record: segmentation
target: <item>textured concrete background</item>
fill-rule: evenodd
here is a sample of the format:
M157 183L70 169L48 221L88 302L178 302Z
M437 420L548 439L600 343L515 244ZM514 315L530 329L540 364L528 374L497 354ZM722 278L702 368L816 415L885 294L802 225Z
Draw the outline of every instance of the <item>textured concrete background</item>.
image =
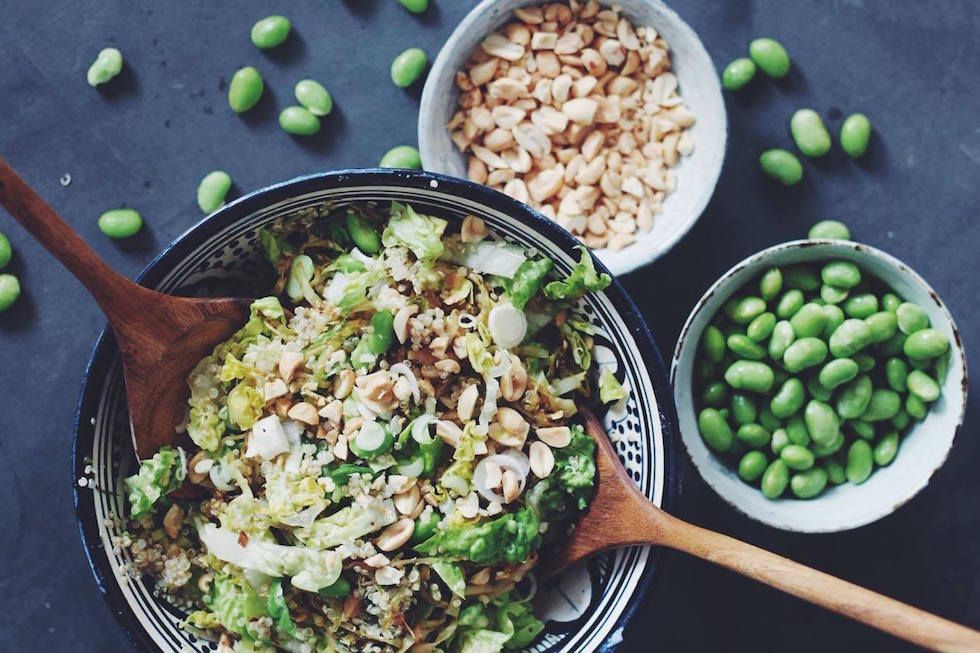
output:
M219 167L229 171L241 192L303 173L375 163L391 145L414 142L418 91L399 91L388 82L389 61L405 47L419 45L433 55L473 2L438 0L425 16L413 17L391 0L149 2L113 0L0 0L0 152L119 270L133 276L170 240L199 218L194 189L203 173ZM699 32L719 68L744 52L751 37L770 34L784 42L795 60L793 74L781 83L762 81L728 99L731 134L726 167L713 202L691 234L667 258L625 279L667 356L684 318L704 289L730 265L764 246L803 235L812 222L829 216L849 222L857 238L891 252L921 272L947 301L972 350L980 340L977 259L980 242L977 183L980 171L980 5L973 0L928 3L886 0L677 0L673 7ZM79 285L0 211L0 229L10 235L17 253L11 269L21 277L25 292L17 307L0 317L0 387L5 418L0 429L0 486L5 522L0 529L0 651L129 651L87 569L72 515L68 458L71 421L83 367L104 319ZM752 523L728 508L689 468L681 508L683 516L954 619L980 628L980 492L977 393L952 456L927 489L892 516L855 532L820 536L786 534ZM698 561L672 555L658 586L626 635L622 651L734 651L907 650L895 641ZM779 189L760 176L754 161L762 148L789 144L788 117L799 106L814 107L836 131L842 114L867 112L877 130L868 158L857 164L836 151L819 163L806 162L807 178L799 188ZM335 97L337 108L316 140L296 141L280 131L274 118L302 76L323 80ZM239 119L226 108L225 82L238 67L250 64L262 69L268 89L259 109ZM148 228L134 243L112 244L97 231L96 216L123 203L140 209ZM247 38L252 21L276 11L290 16L297 27L287 46L266 55L253 48ZM85 85L85 70L100 48L112 44L123 50L127 64L123 76L98 92ZM57 181L67 171L73 180L66 188Z

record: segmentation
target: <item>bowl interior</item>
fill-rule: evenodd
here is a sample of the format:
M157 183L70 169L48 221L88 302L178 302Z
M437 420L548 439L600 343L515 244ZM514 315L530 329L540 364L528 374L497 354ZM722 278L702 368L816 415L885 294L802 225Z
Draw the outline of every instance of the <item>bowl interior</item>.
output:
M624 15L635 24L653 27L670 43L674 74L678 77L680 92L685 102L697 117L697 123L690 129L695 145L694 152L677 166L677 189L665 199L662 213L655 217L653 229L648 233L639 235L637 243L620 251L596 250L596 254L614 274L623 274L654 260L669 250L696 222L712 195L723 163L727 134L727 120L717 73L711 60L697 35L676 13L657 0L618 0ZM441 50L430 71L421 101L418 138L422 159L426 169L466 178L466 160L451 141L449 132L445 127L456 111L459 92L453 78L487 35L512 19L513 8L542 3L534 0L484 0L460 23Z
M917 493L946 458L962 419L966 401L966 365L959 337L949 312L926 282L907 266L891 256L865 245L841 241L793 241L767 249L736 265L711 287L695 308L683 330L674 355L671 372L682 440L702 476L721 497L752 518L782 529L805 532L828 532L850 529L872 522L890 513ZM898 455L889 466L876 469L868 481L858 486L847 484L831 488L816 499L807 501L786 498L773 501L765 498L758 489L741 481L736 474L708 449L699 433L693 397L693 369L702 332L727 299L770 267L831 259L849 260L886 283L903 299L916 303L926 311L934 327L944 331L952 344L949 370L940 399L933 404L926 419L914 425L902 439Z
M427 173L377 171L309 176L263 190L236 201L181 236L144 272L142 283L160 290L189 295L242 294L253 297L270 290L269 277L258 242L258 229L283 215L330 202L340 205L356 201L400 201L456 221L470 213L484 218L495 233L552 257L559 272L567 273L578 258L571 237L507 197L480 186ZM117 350L110 336L103 334L90 362L77 414L74 455L76 513L91 566L116 616L133 641L147 650L211 652L214 646L179 629L182 612L154 597L151 586L140 579L126 578L127 555L112 543L124 530L122 479L134 471L136 463L130 444L125 396ZM628 400L612 407L605 416L606 427L614 437L616 449L636 483L655 503L668 506L678 487L669 439L673 424L664 366L638 313L616 283L604 293L587 298L579 307L582 316L596 326L596 360L616 373L632 391ZM599 649L608 635L627 621L652 578L657 553L637 548L606 555L564 575L558 584L539 587L537 602L538 612L550 619L546 633L533 647L534 651L591 651Z

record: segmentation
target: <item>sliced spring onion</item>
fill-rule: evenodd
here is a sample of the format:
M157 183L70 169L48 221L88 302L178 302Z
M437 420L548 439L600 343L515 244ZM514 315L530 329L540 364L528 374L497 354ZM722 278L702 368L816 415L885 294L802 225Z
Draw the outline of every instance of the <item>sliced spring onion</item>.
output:
M363 459L371 459L387 452L392 448L394 441L393 437L385 426L377 422L366 422L359 430L356 435L349 443L350 450Z

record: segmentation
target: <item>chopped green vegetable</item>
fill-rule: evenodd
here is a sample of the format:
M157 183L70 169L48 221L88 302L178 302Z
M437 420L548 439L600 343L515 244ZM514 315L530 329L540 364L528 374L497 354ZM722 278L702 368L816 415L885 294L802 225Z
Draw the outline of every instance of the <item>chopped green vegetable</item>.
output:
M443 219L419 214L410 206L393 201L391 208L391 217L382 235L382 242L385 247L405 246L409 249L420 259L437 259L443 254L444 248L441 238L448 223Z
M459 565L448 561L436 561L431 564L432 568L446 584L454 594L461 597L465 597L466 584L463 572Z
M600 401L605 404L611 403L622 400L628 397L628 392L620 383L613 373L605 368L600 376L599 383Z
M268 616L273 619L277 633L292 636L296 631L296 627L290 616L289 610L286 604L282 586L282 579L276 579L270 584L267 605Z
M573 268L571 273L565 281L551 281L545 287L544 292L549 299L571 301L579 298L589 292L597 292L603 290L611 284L611 278L607 273L598 274L596 270L591 256L585 247L579 247L581 254L580 262Z
M416 547L417 551L428 554L458 557L483 565L492 565L506 563L517 564L522 562L540 546L539 519L531 509L525 508L518 512L503 515L474 526L466 525L451 527L440 531L434 536Z
M534 260L530 259L523 262L517 270L507 286L507 293L513 306L522 310L538 292L544 279L553 267L553 261L549 259L540 259Z
M150 459L142 461L138 473L126 479L125 484L129 492L129 500L131 507L131 518L138 519L150 513L154 504L166 494L180 487L186 475L186 463L182 450L164 446Z

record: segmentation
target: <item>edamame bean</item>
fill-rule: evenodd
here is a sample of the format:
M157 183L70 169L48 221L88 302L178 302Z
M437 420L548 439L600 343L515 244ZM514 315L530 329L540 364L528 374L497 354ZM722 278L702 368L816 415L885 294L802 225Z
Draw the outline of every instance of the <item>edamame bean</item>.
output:
M717 363L723 359L726 349L725 339L723 334L720 329L713 325L708 325L702 336L702 349L706 357L712 362Z
M6 268L12 258L12 247L8 237L4 234L0 232L0 269Z
M290 134L300 136L311 136L317 134L321 127L319 118L304 107L298 106L286 107L279 115L279 124L282 129Z
M819 157L824 155L831 149L831 137L819 114L811 109L800 109L792 116L790 124L792 136L798 149L805 155L809 157Z
M853 356L853 359L861 372L868 372L873 370L876 365L876 361L874 357L866 353L858 353Z
M699 429L704 440L712 449L720 453L728 452L732 447L734 437L731 429L719 411L713 408L705 408L700 413L698 419Z
M845 358L840 358L832 361L823 366L818 377L820 384L831 390L842 384L854 379L860 371L857 363L851 359Z
M804 420L808 432L813 442L818 445L827 445L833 442L839 434L840 428L838 416L828 404L818 400L810 400L804 410Z
M895 314L888 311L879 311L865 318L865 321L868 325L871 331L871 343L877 343L884 342L892 337L898 330L897 318Z
M761 277L759 287L761 297L767 302L773 299L778 295L782 288L783 280L780 268L771 268Z
M867 408L861 416L862 419L871 422L882 421L891 419L897 414L901 407L901 398L897 393L889 389L884 389L880 388L873 391Z
M905 355L914 362L933 358L946 354L949 348L949 341L945 334L934 328L926 328L914 332L906 338L903 348Z
M910 424L911 418L906 411L902 408L891 421L893 426L900 431L904 431L906 427Z
M783 429L777 429L772 432L772 435L770 447L774 454L778 456L783 449L791 443L788 437L787 432Z
M333 107L333 102L332 97L325 87L317 81L310 79L303 79L297 83L294 89L294 94L298 102L309 111L316 116L321 117L329 115Z
M842 419L855 419L862 416L870 402L873 390L871 379L866 374L861 374L854 380L844 385L837 398L836 405L836 412Z
M732 418L735 423L740 425L755 422L757 415L757 409L756 404L753 398L743 393L733 393L730 405Z
M758 316L766 311L766 302L758 297L748 296L740 299L733 307L731 313L731 319L738 324L744 325L749 323Z
M762 494L770 499L775 499L783 494L789 482L789 474L787 466L780 458L769 464L762 476L761 485Z
M785 352L795 339L795 333L789 321L784 320L776 323L768 347L768 352L771 358L778 361L782 359Z
M755 361L738 360L730 365L724 375L726 381L732 388L761 393L767 393L771 388L774 382L774 375L772 370L766 363Z
M710 361L704 358L700 358L696 364L695 373L698 381L703 383L712 380L715 375L715 365Z
M913 370L908 374L907 381L908 391L913 395L919 398L924 402L929 403L936 401L940 395L940 387L933 379L924 372L919 370Z
M867 293L860 293L862 294L852 295L843 303L842 307L846 315L852 318L859 319L865 319L878 311L878 300L873 294Z
M802 415L794 415L786 422L785 431L790 443L805 447L810 445L811 439Z
M877 349L877 353L884 357L889 357L904 353L903 350L904 344L907 336L899 330L889 339L878 345Z
M412 13L419 14L423 13L427 9L429 0L399 0L399 3L406 9Z
M767 460L764 453L757 451L750 451L743 456L740 461L738 467L738 474L741 479L748 483L753 483L761 477L765 471L767 464Z
M706 387L702 394L702 403L706 405L718 408L724 405L728 398L728 386L722 382L714 382Z
M928 409L925 403L917 396L913 394L909 394L906 398L905 405L906 412L913 418L920 420L924 419L927 415Z
M873 456L871 446L867 441L859 439L853 442L850 446L847 453L847 461L845 469L846 476L848 481L853 484L860 484L866 481L869 477L873 469Z
M422 164L420 154L416 148L408 145L401 145L393 148L384 155L379 163L379 167L388 168L422 169Z
M766 350L747 336L740 334L733 334L727 338L727 348L740 358L750 360L762 360L766 355Z
M899 442L899 434L895 431L891 431L882 437L875 445L873 449L873 458L875 463L879 466L887 466L893 461L897 454Z
M225 198L231 187L232 181L230 177L226 172L219 170L215 170L205 176L201 181L197 190L197 202L199 207L203 213L208 214L212 213L225 204Z
M770 409L774 416L778 418L788 418L799 410L803 405L805 398L805 391L803 383L798 379L794 377L786 380L774 396L770 402Z
M834 286L823 284L820 290L820 297L822 301L833 305L838 304L846 300L849 294L849 290Z
M862 276L859 268L854 264L848 261L834 261L825 265L821 271L821 277L824 283L841 288L850 289L855 287L861 282Z
M896 313L898 308L902 302L899 297L892 293L885 293L882 298L882 307L883 309L892 313Z
M790 59L786 50L779 42L771 38L757 38L750 43L749 52L752 61L767 75L774 78L782 78L788 74L790 67Z
M849 228L842 222L834 220L823 220L813 225L808 233L808 239L827 239L850 240L851 236Z
M823 307L823 309L826 316L826 321L824 329L821 335L825 338L828 338L845 320L845 316L842 309L835 305L827 305Z
M827 356L828 350L827 345L818 338L809 337L796 340L788 347L783 357L783 363L787 371L795 373L812 366L818 365L824 361Z
M758 316L750 322L746 330L747 336L753 341L757 343L763 342L771 335L776 323L776 316L770 312L765 312Z
M793 328L797 339L812 337L816 337L822 333L826 322L827 316L822 306L816 304L811 302L806 304L793 314L789 320Z
M141 216L136 210L130 209L115 209L104 212L98 220L98 225L101 231L107 236L114 239L121 239L131 237L140 231L143 223Z
M822 465L827 475L829 482L834 485L839 485L847 481L843 465L840 462L833 458L827 458L822 461Z
M843 447L845 440L843 434L838 433L834 440L825 445L814 443L810 449L816 458L825 458L838 452Z
M777 305L776 312L777 317L784 319L791 318L804 304L804 297L802 292L797 289L793 289L784 293Z
M800 182L803 176L803 168L798 158L789 151L778 148L774 148L761 153L759 160L760 166L765 174L787 186L795 185Z
M907 392L907 379L909 372L907 363L902 359L896 357L892 357L887 360L885 364L885 377L888 384L893 391L902 393Z
M801 499L810 499L815 497L822 493L826 486L828 481L828 474L826 470L820 467L816 467L806 471L794 474L790 483L791 489L794 495Z
M810 468L814 465L815 459L814 455L805 447L794 444L790 444L783 448L779 455L781 460L791 469L802 471Z
M764 402L758 413L758 421L770 433L781 427L781 421L774 416L768 406L766 406Z
M87 71L87 81L90 86L94 87L106 83L115 77L121 72L123 65L123 58L120 51L115 48L109 47L100 51L96 58Z
M283 43L289 35L291 28L291 22L283 16L279 15L272 15L257 21L253 26L250 34L252 43L258 48L263 49L268 49L273 48Z
M401 53L393 60L390 71L392 80L395 85L401 88L405 88L411 85L421 77L424 72L427 65L427 55L421 48L409 48Z
M770 433L759 424L751 423L741 425L736 433L737 439L749 447L756 448L761 448L768 445L771 439Z
M945 354L935 358L935 380L942 386L945 382L948 374L949 366L949 354Z
M870 328L863 319L847 319L830 335L829 346L831 353L838 358L844 358L851 357L870 344L872 336Z
M17 277L11 274L0 274L0 312L6 311L14 304L21 294L21 289L19 281Z
M846 423L850 429L856 436L870 441L874 439L876 434L875 427L872 423L862 420L852 420Z
M786 285L791 288L795 288L805 292L810 292L818 289L821 284L821 280L818 274L810 267L806 265L796 265L786 269L784 273L784 280Z
M869 119L863 114L858 113L848 116L842 124L840 132L840 141L842 149L851 157L856 158L863 156L867 149L869 143L871 131L871 125Z
M229 106L235 113L243 113L254 107L261 99L264 89L264 82L259 72L254 67L248 66L236 71L229 84L228 95Z
M739 90L749 83L755 76L757 69L756 65L750 58L738 58L729 63L725 68L722 75L722 83L725 88L731 91Z
M348 211L345 217L345 225L350 236L357 248L363 252L370 255L378 254L381 250L382 243L380 235L373 225L359 214L353 211Z
M812 398L826 402L832 397L833 391L820 383L818 376L811 376L807 382L807 389Z
M910 335L920 330L926 329L931 325L928 317L924 310L917 305L909 302L903 302L896 310L898 326L903 334Z

